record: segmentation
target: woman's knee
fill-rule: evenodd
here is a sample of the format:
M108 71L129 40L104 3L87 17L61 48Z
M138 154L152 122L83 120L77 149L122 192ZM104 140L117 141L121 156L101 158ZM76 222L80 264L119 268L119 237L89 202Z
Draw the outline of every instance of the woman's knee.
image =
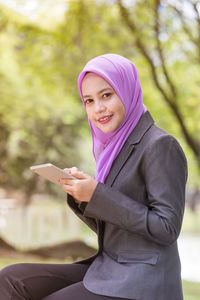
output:
M24 267L23 265L25 264L22 263L17 263L19 264L15 264L7 266L1 270L0 271L0 284L6 280L7 282L10 279L18 278Z
M16 300L21 299L31 299L26 290L24 286L23 280L22 282L23 277L29 268L27 268L26 264L20 263L16 264L10 265L0 270L0 299L6 299L4 300L11 299L12 297L13 300L16 299Z

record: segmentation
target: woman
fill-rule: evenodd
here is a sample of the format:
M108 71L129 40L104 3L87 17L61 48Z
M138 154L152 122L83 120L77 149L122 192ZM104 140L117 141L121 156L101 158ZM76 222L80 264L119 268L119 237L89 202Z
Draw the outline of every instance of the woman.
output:
M149 300L183 300L181 281L179 256L177 246L177 239L180 232L184 210L185 196L185 188L187 176L187 164L183 151L175 138L156 126L150 114L143 105L141 88L136 68L132 62L121 56L114 54L107 54L95 58L88 62L79 76L78 85L88 118L91 129L93 141L93 152L96 163L96 170L95 179L80 171L74 167L66 170L76 178L75 180L67 179L60 179L64 190L68 193L68 204L79 217L98 234L99 249L96 254L87 259L66 265L17 264L6 268L0 272L0 289L3 300L35 299L52 300L82 299L93 300L99 299L109 300L126 299Z

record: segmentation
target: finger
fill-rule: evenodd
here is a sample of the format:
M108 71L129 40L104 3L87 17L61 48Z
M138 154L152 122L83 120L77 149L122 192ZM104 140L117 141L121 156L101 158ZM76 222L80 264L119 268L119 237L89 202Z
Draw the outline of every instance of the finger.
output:
M74 171L78 171L80 170L76 167L73 167L71 168L68 169L72 172Z
M87 179L88 177L89 176L81 171L73 171L72 170L71 175L77 178L78 179Z
M71 168L65 168L64 171L65 172L71 175L71 171L74 170L74 171L79 170L75 167ZM73 170L73 168L74 168L74 169Z
M73 188L71 186L64 184L62 186L63 190L67 192L68 193L73 196Z
M73 184L72 180L73 181L75 180L73 180L69 178L70 179L66 178L60 178L58 181L59 183L72 186Z
M70 168L64 168L64 171L67 173L71 174L72 171L79 171L77 167L74 167Z

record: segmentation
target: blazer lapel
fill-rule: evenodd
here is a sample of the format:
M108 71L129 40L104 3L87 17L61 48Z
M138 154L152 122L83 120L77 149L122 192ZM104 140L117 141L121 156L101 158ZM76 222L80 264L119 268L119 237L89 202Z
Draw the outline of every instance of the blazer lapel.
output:
M118 155L111 168L109 175L107 176L106 183L107 184L111 187L115 179L119 173L125 163L128 159L135 147L134 145L130 145L127 143L122 149Z
M138 123L128 138L114 162L108 175L105 183L112 187L113 184L115 179L126 162L134 150L137 143L139 143L143 136L150 127L154 124L154 120L153 119L148 111L146 111L142 116L139 121Z

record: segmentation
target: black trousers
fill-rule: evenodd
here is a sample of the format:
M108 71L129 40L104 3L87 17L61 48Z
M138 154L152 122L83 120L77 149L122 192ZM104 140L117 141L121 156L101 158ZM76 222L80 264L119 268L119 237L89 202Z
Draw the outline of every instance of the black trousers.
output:
M3 300L122 300L122 298L109 297L95 294L87 290L84 286L82 280L89 266L88 264L48 264L26 263L21 263L8 266L0 271L0 299Z

